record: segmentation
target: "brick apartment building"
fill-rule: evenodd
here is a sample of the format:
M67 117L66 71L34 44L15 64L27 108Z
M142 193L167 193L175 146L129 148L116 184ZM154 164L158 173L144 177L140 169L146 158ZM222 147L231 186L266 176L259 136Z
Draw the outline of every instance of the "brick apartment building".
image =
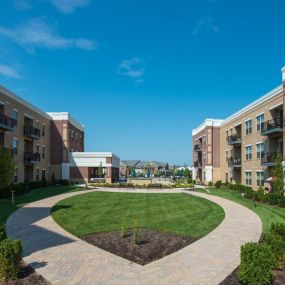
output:
M73 153L84 153L84 126L71 117L70 113L47 113L42 111L25 100L2 86L0 86L0 149L11 149L15 166L14 183L56 179L73 179L70 170L70 160ZM113 177L120 170L113 170ZM80 182L86 182L86 178Z
M245 185L249 185L256 189L260 186L264 186L270 190L271 184L271 171L275 164L273 159L277 153L281 153L285 162L284 143L284 114L283 109L285 97L285 66L282 69L282 84L250 104L224 120L215 120L207 119L198 127L192 131L193 147L193 176L196 180L206 184L211 181L223 180L222 182L240 183Z

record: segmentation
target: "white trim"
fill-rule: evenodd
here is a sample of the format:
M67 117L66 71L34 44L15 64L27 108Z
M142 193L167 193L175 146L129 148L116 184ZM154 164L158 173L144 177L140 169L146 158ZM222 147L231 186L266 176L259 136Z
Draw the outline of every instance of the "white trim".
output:
M251 172L252 174L252 170L244 170L244 172Z
M71 125L72 125L81 131L84 132L84 125L81 124L77 121L67 112L47 112L47 114L53 119L51 120L58 121L69 121Z
M0 87L0 92L4 93L3 94L24 105L35 112L48 119L50 119L50 116L44 112L42 111L38 108L31 104L27 101L17 95L3 86L1 84Z
M264 112L261 113L256 115L256 120L257 118L258 117L262 115L264 115Z
M0 104L5 106L5 103L1 101L0 100Z
M26 113L24 113L24 116L28 117L30 119L34 120L34 117L33 117Z
M15 108L11 109L16 112L19 112L19 110Z
M207 119L203 121L199 126L192 130L192 134L193 136L196 135L207 127L209 126L210 127L220 127L223 121L224 120L218 119Z
M249 145L245 145L245 147L248 147L253 145L251 144L247 144Z
M256 172L260 172L258 173L263 172L264 174L265 170L256 170Z
M262 141L254 143L257 145L258 144L264 144L264 141Z
M269 108L269 112L270 111L277 108L278 107L282 106L283 104L283 102L280 102L280 103L273 106Z
M235 113L224 120L221 125L222 126L230 122L238 117L251 110L257 106L272 98L273 97L282 92L284 86L280 85L279 86L275 88L261 97L245 107ZM285 72L284 70L284 75L285 76ZM284 81L285 79L285 77L284 76Z
M236 124L233 126L236 127L243 124L244 123L240 122Z
M244 120L244 124L245 124L250 121L252 121L252 118L247 119L245 122Z

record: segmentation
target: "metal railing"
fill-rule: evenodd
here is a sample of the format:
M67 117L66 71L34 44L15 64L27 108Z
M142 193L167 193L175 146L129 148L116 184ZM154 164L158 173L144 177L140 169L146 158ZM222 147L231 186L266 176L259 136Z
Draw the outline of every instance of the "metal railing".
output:
M277 152L272 152L270 153L265 153L263 158L261 159L261 163L264 164L270 164L268 163L272 164L275 163L275 159L277 154Z
M26 152L24 152L24 162L27 163L32 163L39 162L40 160L40 153Z
M8 116L3 113L0 112L0 124L6 126L8 128L13 129L17 124L17 120Z
M37 138L39 138L41 136L41 132L40 129L36 128L32 126L29 126L25 125L24 128L24 135L28 137Z
M195 144L194 147L194 151L202 151L202 147L201 144Z
M240 157L230 157L228 160L228 166L241 166L242 161Z
M241 137L240 137L236 135L232 135L227 137L228 144L241 144Z
M276 130L279 130L283 128L283 120L279 118L274 118L276 119L269 120L265 122L264 121L264 126L262 130L261 129L261 133L264 133Z

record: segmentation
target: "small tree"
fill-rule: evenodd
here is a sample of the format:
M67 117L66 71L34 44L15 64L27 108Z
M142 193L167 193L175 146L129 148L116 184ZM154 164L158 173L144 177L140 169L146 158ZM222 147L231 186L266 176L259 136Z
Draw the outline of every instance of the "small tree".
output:
M6 188L11 184L14 173L14 164L11 153L9 150L1 150L0 153L0 193L1 191L1 190Z
M282 161L282 157L280 153L277 153L274 159L275 165L273 169L272 170L273 186L273 190L278 193L281 194L283 194L284 188L284 178Z
M103 175L103 171L102 162L100 162L98 169L98 175L100 178L101 179Z
M187 178L191 177L190 176L190 171L187 166L184 171L184 176Z

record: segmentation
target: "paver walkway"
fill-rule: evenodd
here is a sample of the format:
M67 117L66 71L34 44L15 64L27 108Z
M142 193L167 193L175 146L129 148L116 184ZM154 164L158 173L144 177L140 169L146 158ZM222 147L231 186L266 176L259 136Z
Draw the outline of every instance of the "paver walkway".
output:
M259 240L262 230L261 222L258 216L246 207L222 198L205 194L180 190L156 191L135 190L136 192L159 193L173 193L182 192L208 199L220 205L225 210L225 219L217 228L204 237L192 244L168 256L144 266L136 264L86 243L67 232L56 223L50 215L51 206L63 199L97 190L91 190L87 192L77 192L60 195L31 203L20 209L10 216L7 222L7 229L9 237L22 239L24 247L24 260L33 267L48 280L54 284L59 284L109 285L113 284L120 285L130 284L139 285L173 284L178 285L204 285L218 284L239 265L240 246L246 242ZM102 191L120 191L133 192L133 190L99 190Z

